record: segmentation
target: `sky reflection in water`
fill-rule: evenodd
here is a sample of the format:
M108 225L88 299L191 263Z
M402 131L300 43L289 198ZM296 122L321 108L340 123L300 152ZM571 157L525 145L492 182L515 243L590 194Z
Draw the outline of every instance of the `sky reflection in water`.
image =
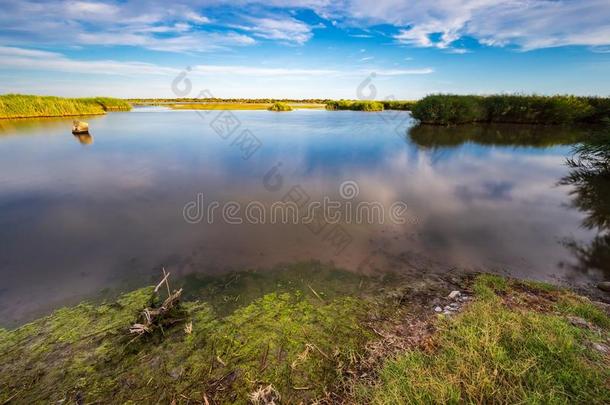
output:
M163 266L178 274L273 266L278 263L316 259L357 271L442 271L457 267L495 271L533 279L591 281L597 276L572 270L575 258L562 241L567 238L589 244L596 232L581 226L585 215L569 205L571 185L557 185L570 171L564 162L580 132L538 127L534 145L520 140L531 137L532 128L503 126L483 129L479 127L415 129L407 136L404 113L379 113L300 111L282 114L263 111L234 111L241 124L261 140L263 146L246 161L237 147L218 136L196 112L147 109L88 118L93 139L78 139L70 134L70 119L3 122L0 126L0 270L3 280L0 290L0 324L47 312L56 306L96 294L101 289L143 285ZM326 196L338 198L339 185L348 179L359 183L359 199L387 204L400 200L408 204L408 221L405 225L386 224L366 225L344 224L353 240L340 254L325 240L303 225L269 225L187 224L182 217L183 206L203 192L205 201L260 201L270 204L285 195L291 186L300 185L314 201ZM263 184L264 175L277 164L284 182L278 191L269 191Z

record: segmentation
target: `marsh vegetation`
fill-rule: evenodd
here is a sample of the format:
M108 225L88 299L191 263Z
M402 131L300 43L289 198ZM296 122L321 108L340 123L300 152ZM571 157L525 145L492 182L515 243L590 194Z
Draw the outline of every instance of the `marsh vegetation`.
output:
M587 299L544 283L524 282L487 275L460 278L460 289L471 298L455 315L437 315L429 305L433 297L444 299L455 283L423 278L416 282L396 276L386 280L348 275L357 291L363 282L370 287L360 292L328 294L341 279L339 271L312 267L313 274L322 272L331 283L314 283L311 273L287 270L281 278L250 277L246 274L226 276L238 280L244 276L255 286L284 285L283 291L268 292L265 288L222 313L206 301L192 298L178 305L160 327L136 336L128 330L146 308L156 308L169 292L144 288L123 295L115 301L100 305L86 303L58 310L51 315L11 331L0 329L0 401L15 403L35 403L39 401L96 402L161 402L245 403L264 393L288 403L313 401L387 404L469 402L567 402L605 403L610 400L608 359L591 346L603 344L610 330L610 318ZM218 287L230 286L226 278L212 283ZM306 279L290 278L296 274L306 275Z
M63 98L59 97L26 95L9 94L7 95L0 95L0 118L58 117L65 116L91 115L104 114L108 111L127 111L131 109L131 105L125 101L120 99L104 97L90 98Z
M283 112L288 111L292 111L293 109L290 105L282 102L276 102L267 109L270 111Z
M565 96L509 95L476 96L472 95L447 95L440 94L428 96L416 102L412 112L414 117L425 124L447 125L471 123L512 123L535 124L565 124L588 123L610 123L610 98Z
M331 111L340 110L365 111L373 112L374 111L381 111L385 108L382 103L375 101L364 101L342 100L337 101L330 101L326 103L326 109Z

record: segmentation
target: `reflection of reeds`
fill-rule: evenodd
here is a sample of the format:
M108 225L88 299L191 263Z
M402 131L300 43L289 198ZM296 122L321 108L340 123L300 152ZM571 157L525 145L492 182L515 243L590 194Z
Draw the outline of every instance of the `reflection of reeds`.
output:
M566 161L571 170L558 184L571 186L572 206L585 214L582 225L586 228L597 231L597 235L589 242L584 243L572 238L564 239L563 244L574 253L577 259L577 264L572 267L585 273L595 270L600 270L606 276L610 274L610 133L596 135L587 141L578 145L574 149L574 156Z
M418 125L409 129L409 136L416 145L425 148L455 147L469 142L481 145L533 147L548 147L558 145L572 145L594 137L599 128L572 127L568 126L549 126L514 124L464 124L458 126Z
M127 111L131 109L131 105L123 100L103 97L93 98L66 98L46 96L41 96L9 94L0 96L0 118L55 117L85 115L103 114L107 111Z

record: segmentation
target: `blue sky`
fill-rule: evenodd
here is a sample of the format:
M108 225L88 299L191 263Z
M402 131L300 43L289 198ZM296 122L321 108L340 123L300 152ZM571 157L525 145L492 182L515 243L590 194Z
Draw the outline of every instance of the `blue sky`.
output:
M0 1L0 93L13 92L70 96L175 97L171 82L189 66L187 76L193 86L186 96L195 97L205 88L218 97L358 98L358 87L369 77L364 94L369 94L369 83L375 87L375 98L415 99L430 93L508 93L573 94L610 96L610 0L313 0L295 1L266 0L149 1L137 0L107 1Z

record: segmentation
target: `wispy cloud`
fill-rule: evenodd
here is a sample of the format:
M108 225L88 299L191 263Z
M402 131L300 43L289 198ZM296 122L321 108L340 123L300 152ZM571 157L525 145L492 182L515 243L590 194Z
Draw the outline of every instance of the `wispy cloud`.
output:
M66 57L59 53L11 47L6 47L0 46L0 68L13 68L29 70L55 71L64 72L109 75L175 75L181 71L178 69L159 66L154 64L131 61L99 60L77 60Z
M167 75L172 76L178 74L182 69L134 61L98 60L78 60L67 57L60 53L14 47L8 47L0 46L0 68L10 68L92 74L131 76L138 75ZM219 65L208 64L192 66L189 73L193 75L218 76L283 77L290 76L294 77L313 76L365 76L374 71L378 76L420 75L433 73L433 68L409 69L355 69L351 70L339 69L261 67L236 65Z
M589 0L585 1L563 0L541 0L537 1L515 0L440 0L436 1L418 0L409 1L397 0L383 0L375 1L375 8L363 0L346 0L342 5L346 12L339 12L354 24L374 24L383 23L402 27L394 37L398 42L420 47L450 48L456 40L466 37L471 37L488 46L505 46L512 45L523 50L527 50L572 45L594 46L601 45L610 45L610 6L607 0Z
M278 41L286 43L292 43L301 45L308 41L313 35L313 27L303 22L291 17L283 17L279 16L273 18L269 17L261 18L256 18L252 17L246 18L248 24L238 26L240 29L252 34L255 37Z
M216 31L204 29L212 20L194 9L191 5L179 2L168 3L159 1L142 2L131 0L122 2L114 1L57 1L43 2L28 0L16 2L6 2L1 0L3 12L0 16L0 41L14 45L49 44L78 45L131 46L154 50L174 52L203 52L238 46L251 45L256 42L252 37L229 30Z
M393 26L397 43L418 47L456 49L455 42L468 36L487 46L513 46L524 51L536 49L572 45L597 47L610 45L610 8L608 0L437 0L374 0L237 0L177 0L170 2L158 0L59 0L51 1L27 0L14 1L0 0L3 12L0 16L0 41L16 45L48 44L77 45L126 45L173 52L202 52L226 47L250 45L256 42L253 38L300 45L310 41L319 25L306 22L298 18L298 10L311 9L337 29L344 30L346 36L358 38L375 37L367 28L381 24ZM213 15L220 7L224 12Z

